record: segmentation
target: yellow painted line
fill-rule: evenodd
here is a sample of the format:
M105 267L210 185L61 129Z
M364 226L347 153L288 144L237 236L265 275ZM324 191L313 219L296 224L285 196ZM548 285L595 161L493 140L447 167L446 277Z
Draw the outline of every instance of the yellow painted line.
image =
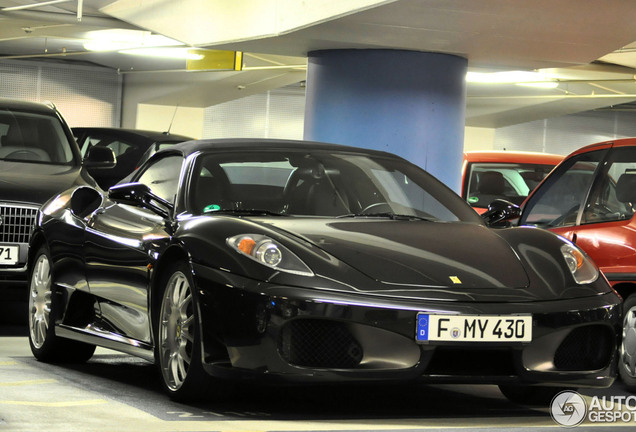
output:
M15 361L0 361L0 366L11 366L16 365L19 363Z
M28 380L24 381L6 382L0 382L0 387L13 386L21 386L32 385L47 384L56 383L57 381L58 380L50 379L42 379L38 380Z
M50 407L70 407L79 406L94 405L105 404L109 401L102 399L95 399L93 400L72 401L60 402L48 402L26 401L0 401L0 405L14 405L27 406Z

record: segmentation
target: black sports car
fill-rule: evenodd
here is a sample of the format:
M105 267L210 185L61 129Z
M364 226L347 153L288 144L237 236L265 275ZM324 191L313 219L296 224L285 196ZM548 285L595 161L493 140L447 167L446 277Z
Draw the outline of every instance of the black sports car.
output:
M31 243L30 342L35 357L43 361L87 361L97 345L115 349L158 363L165 388L174 399L190 398L233 377L310 382L397 380L460 383L497 383L510 399L521 400L547 398L562 387L611 386L616 372L616 346L621 327L620 299L587 256L569 241L536 227L490 228L461 198L423 170L392 154L328 144L288 141L224 140L187 142L158 152L132 176L132 182L115 186L106 194L84 185L62 193L42 207ZM496 220L507 215L502 206L486 215Z

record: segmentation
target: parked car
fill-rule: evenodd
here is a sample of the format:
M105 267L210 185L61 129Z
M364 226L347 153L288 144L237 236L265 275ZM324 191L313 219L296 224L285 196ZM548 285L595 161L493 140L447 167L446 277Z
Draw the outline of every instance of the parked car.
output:
M0 98L0 284L24 284L27 280L27 256L28 242L38 209L47 200L70 187L83 185L96 186L95 182L87 172L87 168L100 168L112 166L114 162L112 152L99 150L91 152L84 164L70 130L61 115L52 104L44 104Z
M619 369L623 382L636 391L636 221L633 216L636 203L636 137L592 144L575 151L564 160L529 197L524 207L519 223L548 229L577 244L597 263L610 283L624 299L624 314Z
M473 151L464 153L464 160L462 170L462 197L480 214L486 212L489 204L496 199L504 199L518 205L522 204L528 195L564 157L560 155L535 152L500 151Z
M43 206L32 238L29 339L34 356L41 361L82 361L91 357L96 344L135 355L158 364L164 389L175 399L188 399L208 390L222 393L223 383L232 378L255 378L301 382L404 381L496 383L512 400L544 399L563 387L612 385L616 371L616 350L620 328L620 299L587 256L570 242L547 231L530 228L491 229L459 196L421 169L403 159L384 152L310 142L266 140L208 140L178 144L157 153L133 175L130 183L116 185L107 192L86 186L72 188Z
M80 147L82 157L93 147L105 147L112 150L116 158L116 165L110 170L98 169L88 169L91 175L103 189L107 189L121 180L131 173L153 154L161 148L184 141L188 141L194 139L186 136L161 132L143 130L100 127L74 127L72 131Z

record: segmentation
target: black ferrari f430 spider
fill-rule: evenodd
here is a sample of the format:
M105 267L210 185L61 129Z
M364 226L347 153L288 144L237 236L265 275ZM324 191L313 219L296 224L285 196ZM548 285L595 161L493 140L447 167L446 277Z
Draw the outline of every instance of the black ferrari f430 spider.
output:
M30 246L29 339L34 356L41 361L86 361L99 345L157 362L165 389L174 399L190 399L228 380L252 378L310 383L317 382L383 381L497 384L510 399L523 400L548 396L563 388L612 385L616 372L616 349L621 329L620 300L592 261L572 243L547 231L532 227L492 228L457 195L422 169L390 153L320 143L270 140L203 140L179 144L157 153L136 172L129 183L113 186L107 193L85 185L62 192L41 208ZM500 206L485 215L491 219L515 217L515 209Z

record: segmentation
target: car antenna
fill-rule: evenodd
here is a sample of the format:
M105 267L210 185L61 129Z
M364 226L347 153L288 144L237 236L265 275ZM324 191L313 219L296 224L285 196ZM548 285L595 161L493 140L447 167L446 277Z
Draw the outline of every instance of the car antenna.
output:
M170 135L171 128L173 124L175 116L176 116L177 108L178 110L178 105L176 105L175 108L172 118L167 131L163 132L164 135Z

